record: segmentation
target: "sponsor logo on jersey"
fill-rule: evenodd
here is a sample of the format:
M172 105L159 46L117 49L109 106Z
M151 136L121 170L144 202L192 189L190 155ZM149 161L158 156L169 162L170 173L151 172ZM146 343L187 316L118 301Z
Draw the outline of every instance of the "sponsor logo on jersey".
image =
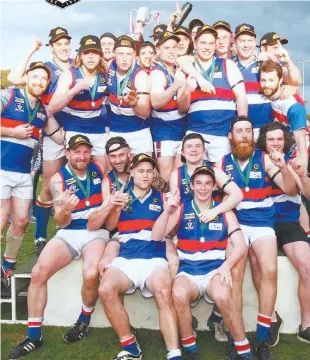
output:
M220 231L222 230L222 223L209 223L209 230Z
M161 212L161 206L153 204L150 204L149 207L150 210L154 211Z
M192 230L194 227L193 221L192 220L188 220L186 223L185 228L187 230Z

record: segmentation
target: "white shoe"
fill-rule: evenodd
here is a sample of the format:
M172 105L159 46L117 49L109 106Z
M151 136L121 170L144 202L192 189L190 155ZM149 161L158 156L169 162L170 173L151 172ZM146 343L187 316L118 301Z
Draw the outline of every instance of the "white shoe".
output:
M139 359L137 360L142 360L142 353L140 349L139 348L139 353L138 355L134 355L130 353L129 352L124 350L119 353L114 359L115 360L134 360Z
M228 338L226 333L225 330L225 325L223 319L220 323L214 322L214 335L215 339L219 342L228 342Z

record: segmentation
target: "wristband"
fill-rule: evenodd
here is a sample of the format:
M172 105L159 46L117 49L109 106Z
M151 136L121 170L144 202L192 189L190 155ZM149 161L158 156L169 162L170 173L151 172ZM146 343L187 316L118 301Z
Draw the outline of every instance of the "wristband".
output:
M231 89L232 89L236 86L241 83L244 83L244 80L240 80L232 86L231 85Z
M149 92L145 92L141 91L142 92L137 92L137 95L150 95L150 93Z
M276 176L280 173L282 172L279 170L271 177L271 181L273 181Z
M61 127L58 127L55 131L50 134L45 134L49 137L50 137L54 135L55 133L59 131Z
M240 231L241 231L241 228L237 228L235 229L228 234L228 237L231 237L235 232Z
M222 186L221 190L224 191L224 188L231 182L233 181L230 179L228 179L226 183Z

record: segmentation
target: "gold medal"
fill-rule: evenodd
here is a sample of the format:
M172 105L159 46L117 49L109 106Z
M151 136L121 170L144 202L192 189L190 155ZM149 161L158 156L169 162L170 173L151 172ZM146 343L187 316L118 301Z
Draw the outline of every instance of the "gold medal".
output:
M250 190L250 189L247 185L245 188L245 192L249 192Z

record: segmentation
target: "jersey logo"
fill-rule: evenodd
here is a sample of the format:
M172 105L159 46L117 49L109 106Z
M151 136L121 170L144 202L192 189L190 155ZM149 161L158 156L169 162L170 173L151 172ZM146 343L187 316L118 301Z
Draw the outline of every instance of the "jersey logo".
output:
M41 112L38 112L37 115L38 118L44 121L46 120L46 115Z
M101 179L99 178L95 178L97 179L93 179L93 184L96 185L101 183Z
M105 91L107 87L105 86L98 86L98 92L104 92Z
M190 219L194 219L195 217L195 213L186 213L188 214L184 214L184 218L185 220Z
M76 193L78 191L77 186L78 185L74 184L69 186L69 190L71 190L71 193Z
M24 103L24 99L16 97L15 98L15 102L17 102Z
M220 223L209 223L209 230L220 231L222 230L222 224Z
M20 112L24 112L24 105L20 103L17 103L15 109L15 110Z
M258 73L259 69L258 67L253 67L251 71L251 73Z
M185 229L187 230L191 230L195 227L192 225L194 225L192 220L188 220L185 226Z
M214 72L214 78L222 78L222 72Z
M68 186L76 182L74 178L70 178L66 180L65 181L66 185L68 185Z
M150 204L149 207L150 210L158 212L161 212L161 206L153 204Z

